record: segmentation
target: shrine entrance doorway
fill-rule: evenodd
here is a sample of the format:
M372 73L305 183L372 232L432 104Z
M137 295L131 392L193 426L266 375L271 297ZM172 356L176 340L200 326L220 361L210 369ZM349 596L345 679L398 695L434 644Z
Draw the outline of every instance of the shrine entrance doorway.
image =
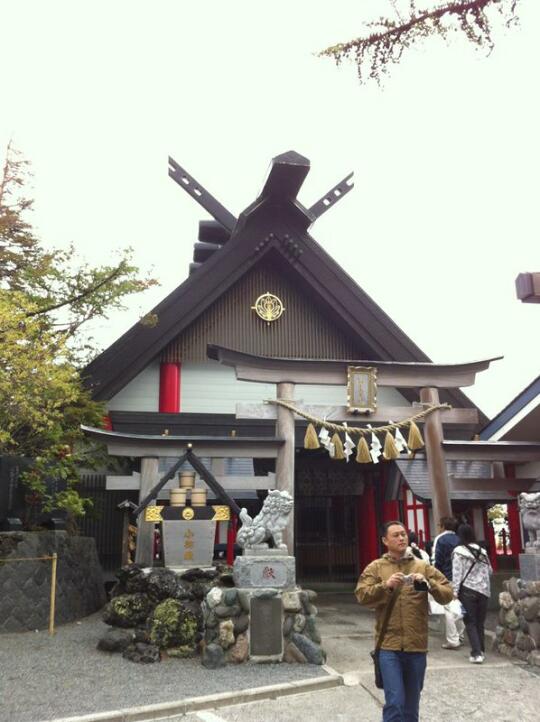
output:
M297 573L301 583L355 583L359 574L359 540L358 519L364 485L362 474L357 465L348 468L344 462L330 461L326 454L317 454L315 458L296 457L295 489L295 550L297 562Z
M297 497L296 514L296 552L298 576L302 583L321 582L355 582L359 574L358 567L357 515L356 510L357 497L338 496L334 497Z

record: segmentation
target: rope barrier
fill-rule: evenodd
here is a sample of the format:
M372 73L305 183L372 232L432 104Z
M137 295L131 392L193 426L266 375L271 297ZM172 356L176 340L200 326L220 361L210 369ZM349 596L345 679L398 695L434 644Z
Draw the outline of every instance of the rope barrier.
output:
M44 557L39 557L33 558L29 557L19 558L0 558L0 563L10 562L23 561L32 561L47 560L51 560L55 557L51 556L42 556Z
M422 411L410 417L399 422L371 428L347 426L340 424L335 424L311 415L299 409L290 403L279 399L269 399L264 402L283 407L302 417L317 426L322 426L332 431L345 433L362 436L374 433L383 433L407 426L421 419L438 410L448 410L452 408L449 404L445 403L430 406Z

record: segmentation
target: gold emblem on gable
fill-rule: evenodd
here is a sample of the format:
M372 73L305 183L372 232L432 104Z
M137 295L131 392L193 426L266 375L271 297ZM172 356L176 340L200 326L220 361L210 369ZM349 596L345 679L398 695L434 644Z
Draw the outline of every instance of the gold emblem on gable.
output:
M259 317L269 325L270 323L279 319L285 309L281 300L276 296L268 292L258 297L251 309L255 311Z

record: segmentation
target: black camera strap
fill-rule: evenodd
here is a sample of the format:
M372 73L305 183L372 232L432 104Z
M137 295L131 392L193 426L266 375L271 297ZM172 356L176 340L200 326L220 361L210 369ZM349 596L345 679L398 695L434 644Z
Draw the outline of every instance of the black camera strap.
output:
M393 590L392 595L385 609L384 615L381 626L381 629L376 643L375 652L379 651L383 642L387 629L390 617L394 606L401 590L401 587L397 587L397 588Z

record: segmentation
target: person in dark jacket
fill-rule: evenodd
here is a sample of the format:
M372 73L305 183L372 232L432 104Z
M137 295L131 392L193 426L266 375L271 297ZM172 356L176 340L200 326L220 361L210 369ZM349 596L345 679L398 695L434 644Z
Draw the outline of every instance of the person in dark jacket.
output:
M459 537L456 533L457 523L455 519L451 517L441 517L439 524L440 533L434 540L432 552L432 558L434 566L445 575L448 580L452 583L452 555L454 548L461 543ZM445 620L445 641L442 645L443 648L450 650L458 649L462 643L465 626L461 619L457 619L453 610L448 605L445 609L444 622Z
M455 547L460 544L460 539L456 533L457 523L455 519L450 517L442 517L439 524L440 533L435 539L432 553L434 566L446 576L450 582L452 579L452 553Z

